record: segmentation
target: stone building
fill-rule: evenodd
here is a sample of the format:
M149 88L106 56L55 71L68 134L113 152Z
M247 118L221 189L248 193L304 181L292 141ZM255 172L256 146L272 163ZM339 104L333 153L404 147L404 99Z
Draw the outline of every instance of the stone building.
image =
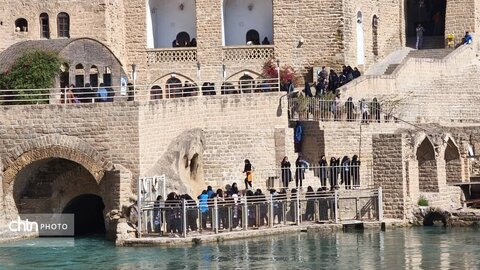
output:
M366 70L382 64L382 59L413 44L415 24L422 23L426 29L426 43L430 47L443 47L445 34L454 33L459 43L465 30L476 32L478 25L478 1L429 0L385 1L279 1L200 0L196 1L165 0L21 1L0 0L0 59L2 68L8 67L17 53L34 47L56 50L70 60L68 80L77 84L109 80L102 74L111 74L112 86L118 86L124 74L147 94L154 85L161 88L172 78L201 85L205 82L215 83L218 92L223 82L239 80L243 76L258 79L264 62L272 57L292 66L308 81L315 66L338 67L346 63ZM66 106L59 104L0 107L0 140L1 196L0 225L20 213L52 211L62 212L77 208L88 200L98 202L94 208L102 217L115 216L136 192L137 177L164 173L169 177L168 189L195 194L206 184L220 186L243 179L242 161L249 157L257 168L276 168L284 155L294 157L293 132L286 100L280 92L247 95L215 96L150 101L140 100ZM380 74L362 77L341 88L342 100L380 97L398 102L388 110L398 118L362 126L357 122L332 122L312 121L305 124L304 156L312 163L318 162L319 155L334 156L361 154L365 186L384 186L386 216L406 220L421 195L427 197L434 206L455 205L460 203L459 190L448 186L454 182L469 181L469 164L466 157L466 144L480 145L478 133L479 68L476 43L441 55L417 57L408 54L388 72L386 65ZM430 133L406 123L418 124L439 123ZM314 172L308 172L305 185L318 184ZM452 104L451 89L457 89L459 83L463 85ZM115 232L115 224L106 224L107 230ZM181 47L194 39L197 46ZM265 36L271 44L261 44ZM265 179L261 178L260 186L265 186Z
M322 1L305 0L290 2L275 0L257 0L251 1L229 0L170 1L164 0L97 0L86 2L77 0L67 1L20 1L2 0L0 14L0 52L18 41L44 39L93 38L106 45L121 62L125 73L132 79L135 68L137 85L144 85L148 89L155 85L162 87L172 75L183 81L187 80L201 86L203 82L212 82L219 86L225 80L237 80L245 74L255 78L260 76L263 63L270 58L276 58L283 64L291 65L309 81L314 67L323 65L336 68L344 64L361 67L364 71L378 60L398 49L412 44L415 34L415 25L421 23L426 27L427 43L431 46L443 46L446 34L454 34L459 43L465 31L476 32L478 25L477 2L473 0L459 2L443 0L343 1ZM188 45L195 38L195 47ZM270 44L261 44L266 37ZM117 86L121 82L111 82ZM180 46L172 48L174 43Z

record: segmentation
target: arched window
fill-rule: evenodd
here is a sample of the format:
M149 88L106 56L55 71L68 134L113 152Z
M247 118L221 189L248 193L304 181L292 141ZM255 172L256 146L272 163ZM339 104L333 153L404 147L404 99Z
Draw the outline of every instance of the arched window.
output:
M375 15L374 14L372 21L372 40L373 44L372 45L372 49L374 56L378 56L378 17Z
M255 29L250 29L246 34L246 44L259 45L260 45L260 39L258 31L254 30Z
M418 176L419 186L420 192L439 192L437 173L437 166L434 147L430 140L426 137L417 149L416 154L418 165Z
M240 78L240 88L243 93L253 93L254 85L254 81L252 77L246 74L241 77Z
M90 69L89 76L90 81L90 85L93 87L98 87L98 68L94 65L92 65Z
M27 20L23 18L20 18L15 21L15 32L28 32L28 24Z
M249 41L253 44L259 45L263 39L267 38L270 43L274 40L273 21L273 0L257 0L253 1L239 0L223 0L223 14L222 18L223 26L223 45L227 46L244 45ZM252 36L248 33L252 30Z
M46 13L42 13L39 18L40 22L40 34L41 38L44 38L49 39L50 37L49 18L48 14Z
M151 100L162 99L162 88L160 86L156 85L154 85L151 89Z
M69 32L70 26L69 16L67 13L63 12L62 12L58 14L57 19L57 23L58 37L60 37L69 38L70 36Z
M75 67L75 86L78 87L84 87L84 83L85 73L84 66L81 64L77 64Z
M191 38L196 37L196 2L193 0L147 0L146 13L147 47L151 48L186 47L185 42L186 40L188 46L191 42ZM188 40L183 36L178 36L180 33L184 33L189 36ZM176 44L178 40L178 45Z
M181 80L175 77L172 77L168 79L166 83L166 88L168 97L173 98L182 96L182 84Z

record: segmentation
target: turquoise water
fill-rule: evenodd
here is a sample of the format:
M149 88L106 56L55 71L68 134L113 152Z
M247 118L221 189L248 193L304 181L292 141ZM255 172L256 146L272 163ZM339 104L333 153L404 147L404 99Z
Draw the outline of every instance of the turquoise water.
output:
M118 248L111 243L100 238L76 238L71 247L33 247L39 243L29 240L15 243L25 247L15 247L0 245L0 269L184 269L420 269L476 269L480 267L480 230L457 228L452 229L435 227L427 228L396 229L384 232L374 231L343 233L302 233L224 242L217 244L204 244L190 247Z

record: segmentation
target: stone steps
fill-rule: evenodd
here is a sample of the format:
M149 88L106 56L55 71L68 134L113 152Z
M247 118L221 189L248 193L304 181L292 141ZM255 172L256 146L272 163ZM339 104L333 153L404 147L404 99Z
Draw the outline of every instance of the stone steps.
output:
M425 36L423 40L423 45L421 49L438 49L445 48L445 41L444 36ZM407 40L407 47L414 48L415 50L416 44L416 37L409 37Z
M385 75L391 75L400 64L391 64L391 66L390 64L384 74Z
M415 58L423 58L438 59L442 59L444 58L454 50L449 48L447 49L428 49L416 50L412 50L408 55L408 57Z

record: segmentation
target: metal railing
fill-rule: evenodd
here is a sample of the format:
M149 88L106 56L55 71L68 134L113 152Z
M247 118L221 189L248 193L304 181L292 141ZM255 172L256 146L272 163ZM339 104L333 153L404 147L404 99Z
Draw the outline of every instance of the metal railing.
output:
M70 104L93 103L124 101L144 101L164 99L193 97L207 95L244 94L275 92L279 91L279 82L278 78L268 78L264 79L252 79L233 81L225 81L220 85L216 85L205 83L200 86L193 83L182 83L179 81L162 85L144 86L146 85L126 86L83 87L73 88L56 88L34 89L20 89L0 90L0 105L16 105L39 104Z
M162 201L138 201L138 208L143 219L139 219L137 228L139 236L158 237L164 236L177 237L183 237L237 231L245 231L253 229L293 225L297 226L310 223L337 223L347 221L383 221L382 198L382 188L350 191L341 191L337 190L329 191L322 189L316 191L292 190L280 190L279 192L272 190L270 194L254 194L247 191L245 195L226 195L226 197L215 197L196 201L191 199L179 199ZM155 220L151 224L149 220Z
M374 123L379 123L395 121L394 117L384 112L380 103L378 102L361 102L333 100L325 100L321 98L313 97L289 97L288 99L290 120L295 120L306 121L310 120L315 121L342 121L351 122Z
M252 173L253 175L253 186L263 188L281 188L304 187L309 185L313 185L326 188L331 191L335 188L348 189L361 189L372 188L373 179L371 163L367 162L358 165L311 166L307 168L300 167L282 168L255 168ZM234 182L245 178L245 174L241 173L241 170L223 170L221 169L215 172L219 174L224 181Z

